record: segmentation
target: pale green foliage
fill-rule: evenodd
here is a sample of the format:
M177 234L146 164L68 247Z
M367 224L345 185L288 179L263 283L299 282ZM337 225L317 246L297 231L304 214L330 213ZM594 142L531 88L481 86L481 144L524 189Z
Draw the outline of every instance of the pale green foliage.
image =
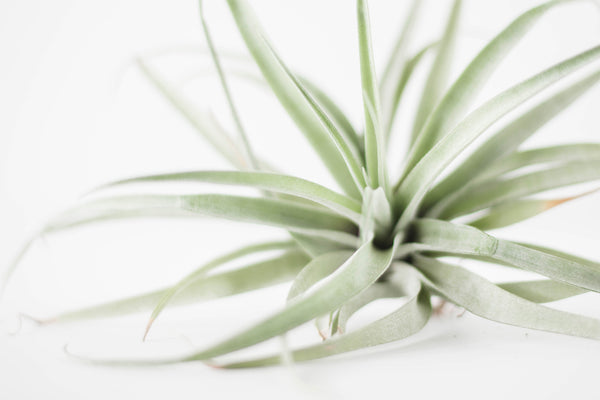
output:
M460 19L461 0L454 1L442 38L412 55L406 53L414 33L419 0L415 1L378 83L366 0L357 0L358 44L363 100L364 127L358 130L328 94L307 79L296 75L280 58L246 0L227 0L237 27L265 81L336 180L343 193L297 177L276 172L251 147L252 132L246 132L238 111L203 14L201 19L210 52L230 108L237 135L226 132L211 114L197 112L183 96L152 68L149 60L139 60L140 69L164 96L237 171L190 171L125 179L104 185L92 193L94 197L113 187L182 182L241 186L256 189L256 197L213 194L105 196L82 203L51 220L41 232L47 233L102 220L137 217L188 217L200 215L268 225L285 229L291 240L266 242L234 250L199 267L172 287L58 315L44 322L73 321L152 310L147 330L167 306L228 296L284 282L292 282L286 303L279 311L215 344L182 357L151 361L106 361L102 363L144 365L198 360L214 363L213 359L279 336L313 319L322 327L320 332L326 341L288 352L294 361L310 360L399 340L420 331L432 314L431 295L438 296L484 318L513 325L600 340L600 321L540 305L591 291L600 292L600 264L543 247L498 239L484 231L526 220L583 194L547 199L531 197L549 189L600 180L600 143L568 144L522 151L520 146L561 111L581 97L600 80L598 67L525 112L472 149L471 144L501 118L552 85L600 59L600 45L568 58L499 93L467 114L481 89L508 53L547 11L569 0L549 1L520 15L482 49L454 82L449 82L448 65L453 57ZM404 134L409 146L398 182L389 182L386 150L404 89L424 56L435 51L411 131ZM545 279L495 284L466 269L436 259L450 256L480 260L536 273ZM346 331L350 317L366 305L380 298L405 298L392 313L357 329ZM223 272L219 268L246 255L279 252L262 261ZM223 365L231 368L262 366L282 362L279 354ZM448 169L467 149L472 150L462 162ZM459 224L453 219L470 216L471 223ZM7 280L19 260L6 273Z

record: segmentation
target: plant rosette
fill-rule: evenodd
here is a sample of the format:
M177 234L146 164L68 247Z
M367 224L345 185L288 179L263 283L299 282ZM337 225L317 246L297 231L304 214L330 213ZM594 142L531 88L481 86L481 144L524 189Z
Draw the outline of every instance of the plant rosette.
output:
M356 1L364 125L357 128L324 90L290 69L274 49L249 4L243 0L227 0L230 11L251 56L262 74L260 78L271 90L339 185L332 189L291 174L284 174L260 157L248 136L202 11L200 17L210 54L231 112L236 134L228 133L211 114L199 112L144 59L138 59L138 68L234 169L227 171L205 170L136 177L100 186L77 205L48 222L39 233L47 234L105 220L146 217L213 217L278 227L289 234L288 240L266 241L239 248L205 263L173 286L103 304L67 312L40 322L48 324L118 316L142 310L152 311L145 334L168 305L185 304L242 293L285 282L291 283L285 307L215 344L183 356L156 360L93 360L100 363L146 365L200 360L224 367L255 367L281 363L283 359L307 361L399 340L419 332L432 316L432 295L477 315L500 323L600 340L600 321L542 305L588 292L600 292L600 264L549 248L497 238L487 232L518 223L592 192L570 194L565 197L543 197L544 192L600 179L600 143L573 143L523 150L521 145L553 118L594 87L600 79L600 70L597 65L580 77L581 69L600 60L600 45L551 66L510 87L474 108L476 97L504 58L550 9L570 6L568 0L550 1L524 12L486 44L453 82L449 82L448 65L453 58L462 1L455 0L440 40L410 55L407 50L413 38L420 0L415 0L379 80L375 70L366 0ZM313 345L253 359L219 363L218 358L272 339L315 319L324 340ZM254 196L206 193L109 195L111 188L184 182L245 187L257 190ZM407 133L393 128L405 88L428 54L432 56L412 127ZM463 267L440 259L454 257L484 261L539 274L536 280L494 283ZM400 306L386 316L349 331L348 320L360 309L380 298L403 298ZM399 176L393 179L387 165L391 136L400 134L409 142ZM497 128L496 122L540 93L569 77L569 83ZM224 266L247 255L276 253L263 260L223 271ZM24 248L5 275L6 283L38 234Z

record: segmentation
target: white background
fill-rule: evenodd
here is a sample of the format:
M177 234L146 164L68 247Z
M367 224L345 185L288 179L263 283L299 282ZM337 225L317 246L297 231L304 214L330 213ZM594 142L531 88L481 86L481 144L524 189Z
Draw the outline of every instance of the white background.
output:
M519 397L554 398L598 398L597 363L600 347L596 342L503 326L454 310L432 320L423 332L406 341L340 358L286 368L225 372L196 364L144 369L90 367L67 357L62 350L64 343L83 354L118 355L181 352L228 334L282 304L286 287L164 314L144 347L139 344L146 316L40 329L26 326L16 337L6 334L16 327L15 313L24 312L39 316L171 284L201 262L239 244L282 235L274 229L217 221L197 220L184 222L150 221L99 225L51 236L38 243L27 256L0 306L0 398L127 398L131 397L296 398L434 397L491 398ZM170 81L182 86L199 107L209 107L226 119L226 108L214 76L197 77L211 65L208 59L187 49L204 44L195 1L80 1L2 0L0 8L0 266L6 266L22 242L50 216L77 201L84 192L101 183L138 174L193 169L227 167L143 78L131 62L136 55L150 57ZM252 1L260 18L284 60L296 70L323 85L359 125L362 121L354 1L281 1ZM509 57L487 87L480 100L550 64L600 42L600 10L588 3L564 6L547 15ZM274 99L256 87L233 81L244 121L260 153L286 170L327 184L332 182ZM598 193L560 208L498 235L541 243L598 259ZM483 44L519 13L538 3L534 1L470 1L465 1L457 59L452 68L454 77ZM530 144L598 140L600 92L598 86L541 132ZM371 5L375 57L380 68L406 11L407 2L374 0ZM206 13L218 47L233 52L245 51L224 2L207 1ZM424 8L415 49L439 36L449 1L429 0ZM599 301L594 295L584 295L555 306L600 318ZM407 110L414 108L419 84L408 90ZM409 114L403 112L397 134L410 125ZM495 268L483 271L496 278L505 276ZM399 166L396 153L389 166Z

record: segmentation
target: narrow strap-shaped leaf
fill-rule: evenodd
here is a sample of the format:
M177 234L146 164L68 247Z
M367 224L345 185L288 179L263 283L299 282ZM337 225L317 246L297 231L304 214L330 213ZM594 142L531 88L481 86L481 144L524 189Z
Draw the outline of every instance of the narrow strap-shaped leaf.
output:
M461 0L455 0L447 21L445 29L437 49L437 53L428 76L420 101L415 118L411 138L411 143L415 142L425 122L444 93L447 87L451 62L454 54L454 50L458 29L458 24L462 2Z
M211 145L216 150L227 160L233 165L240 169L247 169L248 167L244 153L240 150L235 142L220 126L216 124L213 117L207 112L198 111L184 95L173 87L165 80L146 62L142 59L138 58L137 63L141 71L148 79L161 93Z
M296 75L301 83L335 124L344 138L346 143L350 146L353 153L362 158L361 153L362 144L359 135L347 116L336 102L321 88L311 80L303 76Z
M529 10L518 17L484 47L465 69L453 84L427 120L413 147L412 148L405 166L405 175L409 173L428 151L457 124L467 111L482 89L485 83L508 54L520 40L547 11L554 6L565 2L565 0L557 0L545 3Z
M431 307L427 291L421 289L421 285L414 277L405 284L408 290L406 290L409 300L397 310L386 316L355 331L344 334L319 344L293 351L291 355L294 361L298 362L312 360L401 340L420 331L430 318L431 312ZM227 364L219 366L226 368L242 368L266 366L281 363L281 356L274 356Z
M384 144L383 135L381 124L381 109L379 91L375 70L373 52L371 42L370 24L367 0L357 0L357 12L360 67L364 107L365 129L365 149L366 169L369 179L369 183L372 188L376 188L385 185L385 161L383 148Z
M600 269L587 264L583 264L570 259L564 258L545 252L526 247L512 242L498 239L472 227L450 223L445 221L430 219L418 219L413 225L413 237L416 242L427 245L431 251L441 251L469 257L471 255L507 263L519 268L540 274L555 280L577 286L584 289L600 292Z
M358 134L350 122L346 115L331 97L321 88L311 80L304 76L299 76L298 78L314 97L320 105L339 127L341 132L357 153L360 154L361 143ZM221 69L229 75L238 78L262 88L269 87L268 84L262 75L247 70L247 68L237 68L234 66L223 65ZM238 53L231 53L220 51L219 58L228 59L234 61L250 62L254 66L254 60L250 57L246 55ZM197 75L205 75L214 73L214 68L203 68L195 70L195 74L190 78L194 78ZM202 47L200 47L200 55L210 55L210 50Z
M600 320L553 309L531 302L502 289L478 275L460 267L441 262L437 260L417 255L414 259L415 264L418 268L427 278L427 283L436 291L452 302L479 316L495 321L522 327L600 340Z
M279 199L271 199L215 194L203 194L199 195L156 195L118 196L91 201L75 207L63 213L46 225L45 231L50 232L92 222L121 218L142 217L176 217L209 216L244 222L250 222L283 227L291 231L298 230L324 230L348 232L354 231L353 225L345 218L324 210Z
M379 88L381 99L382 121L384 128L384 133L388 139L398 104L404 87L416 63L412 60L407 60L406 52L412 38L416 24L419 9L422 2L419 0L413 0L393 48L389 56L379 84Z
M144 336L145 339L152 325L159 315L177 294L181 292L191 285L200 280L205 278L206 274L212 270L224 264L248 255L268 251L280 249L292 248L296 246L294 242L287 241L285 242L268 242L247 246L216 258L204 264L186 276L174 285L165 291L160 299L157 303L152 312Z
M468 224L481 230L487 230L496 229L517 223L533 217L564 203L572 201L597 191L591 191L574 196L552 199L531 199L515 200L502 203L492 207L486 211L486 214L468 223Z
M378 299L398 297L405 295L399 287L388 282L374 284L365 291L361 293L357 296L350 300L340 308L336 324L336 326L332 326L332 332L338 332L342 334L345 332L348 322L353 315L365 306Z
M443 219L449 219L509 201L549 190L576 184L588 182L600 179L600 159L584 161L575 161L544 170L536 171L505 180L494 180L484 182L471 189L434 214L428 214Z
M344 163L344 160L319 119L295 84L284 69L268 44L259 23L247 2L243 0L228 0L228 4L240 32L250 52L276 96L319 155L328 169L346 193L350 194L354 197L360 195Z
M355 250L358 244L358 241L353 245L346 244L323 237L317 237L313 235L294 232L292 236L297 245L313 258L321 255L327 253L345 250Z
M290 301L296 297L304 293L315 284L333 273L352 255L352 251L339 251L335 252L324 254L313 259L304 267L294 280L288 293L287 300Z
M230 91L229 86L218 55L212 40L209 28L204 16L203 0L199 1L200 18L205 38L209 48L211 56L218 74L222 88L231 112L232 118L233 119L244 147L248 163L252 169L256 170L260 169L260 165L251 146L245 129L242 123L234 101Z
M356 251L326 282L289 302L284 309L253 326L213 346L184 358L184 361L205 360L248 347L284 333L312 319L338 308L348 300L364 290L376 281L390 265L395 249L378 250L369 241Z
M480 177L481 180L490 178L499 177L504 174L528 167L546 165L555 165L571 161L596 160L600 159L600 143L579 143L575 144L566 144L532 149L513 153L495 162L483 171Z
M392 110L388 113L384 113L382 117L384 124L387 142L389 143L394 122L401 99L405 89L413 74L427 53L438 45L438 41L425 46L415 54L411 58L407 60L403 69L402 74L393 89L392 98L392 102L390 106L387 106Z
M386 239L391 229L390 222L392 219L392 212L391 207L385 195L384 189L380 187L375 190L367 188L363 197L363 201L361 219L359 226L361 242L367 241L372 233L379 240Z
M297 250L289 250L282 255L241 267L234 270L215 274L193 282L188 285L175 295L171 301L171 305L184 305L233 295L285 282L291 281L309 260L305 253ZM170 288L164 288L139 295L83 308L63 313L43 321L49 323L73 322L91 319L115 317L135 313L151 311Z
M145 176L122 180L103 185L99 189L109 188L126 184L132 184L148 182L180 182L184 181L221 184L254 187L266 190L300 197L324 205L358 223L360 219L361 206L359 202L344 195L335 192L323 186L304 179L291 176L271 173L236 171L187 171L183 172Z
M600 72L597 72L578 80L524 113L512 122L495 133L466 158L458 167L439 183L435 185L427 195L424 201L424 208L428 209L441 200L462 187L471 183L476 179L482 179L486 177L496 176L503 172L509 171L517 167L510 159L517 158L521 161L526 161L513 152L526 140L534 134L548 122L565 110L590 89L600 80Z
M600 262L595 261L584 258L573 254L558 250L554 248L550 248L530 243L516 242L516 244L535 250L537 250L549 254L575 262L581 264L586 265L591 268L600 269Z
M555 65L508 89L488 101L471 113L448 134L443 137L422 159L401 183L396 196L396 210L402 210L402 214L397 226L397 231L404 228L416 214L420 204L432 184L441 172L471 143L489 127L500 118L545 88L574 72L587 64L600 57L600 45Z
M268 45L277 61L304 98L308 103L311 109L324 127L326 132L335 144L341 155L356 187L361 192L366 183L361 170L362 166L360 156L353 149L341 133L336 125L304 86L299 79L294 76L292 72L288 69L272 48Z
M588 292L578 287L547 279L542 280L522 281L501 283L496 286L524 299L536 303L545 303L552 302L579 295Z

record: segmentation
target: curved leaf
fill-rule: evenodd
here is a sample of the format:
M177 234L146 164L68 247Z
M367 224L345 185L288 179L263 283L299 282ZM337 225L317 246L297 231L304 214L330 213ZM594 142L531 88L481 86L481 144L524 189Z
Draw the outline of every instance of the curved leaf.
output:
M382 119L386 140L389 138L390 132L403 89L416 64L428 48L427 47L409 60L406 59L406 50L413 35L416 24L419 9L422 2L419 0L413 0L396 41L387 61L386 65L380 80L379 89L381 100Z
M472 226L481 230L489 230L496 229L514 224L536 216L566 202L571 201L598 191L597 190L573 196L555 199L529 199L510 201L492 207L482 216L468 223L468 225Z
M422 273L427 277L428 283L434 290L452 302L479 316L495 321L517 326L563 334L595 339L600 339L600 320L552 309L526 300L502 289L481 277L465 269L433 259L417 255L414 259L415 264Z
M492 260L510 264L516 267L543 275L557 281L577 286L584 289L600 292L600 269L591 265L582 263L511 242L495 238L472 227L458 225L439 220L427 219L418 219L413 225L413 234L414 240L422 245L426 245L430 251L438 251L465 256L485 257Z
M332 327L332 332L338 332L341 334L345 333L348 321L353 315L363 307L378 299L400 297L406 295L399 287L388 282L381 283L376 283L360 294L349 301L340 308L337 320L336 325Z
M389 143L391 132L396 115L398 107L405 89L414 72L421 62L426 54L432 49L438 45L438 41L424 47L407 60L402 70L402 74L393 89L391 104L389 107L391 111L384 113L382 118L384 123L387 143ZM411 147L414 142L410 142Z
M211 145L215 149L227 160L233 165L240 169L247 169L248 167L244 154L238 147L234 140L223 129L215 120L209 112L205 112L198 111L184 95L173 87L165 80L143 59L137 58L137 64L142 72L148 79L160 92Z
M523 168L538 166L550 166L572 161L595 160L600 160L600 143L579 143L575 144L566 144L532 149L513 153L492 164L481 173L481 180L497 177L507 173L517 171Z
M509 124L494 134L471 154L453 171L439 183L434 186L425 198L423 206L426 210L432 208L435 204L452 196L457 190L470 184L475 180L498 176L503 172L507 172L517 168L519 164L514 165L513 157L519 158L521 162L532 153L523 152L523 156L518 156L513 152L525 141L534 134L548 122L565 110L590 89L600 80L600 71L578 80L526 112Z
M405 166L405 175L409 173L431 148L454 127L465 114L482 89L485 83L508 54L520 40L546 12L556 5L563 3L570 0L558 0L545 3L529 10L518 17L484 47L465 69L453 84L429 117L418 136L417 140L412 148Z
M446 89L451 62L453 57L454 50L458 29L458 24L462 2L461 0L455 0L451 11L443 34L437 49L437 53L431 68L424 88L422 94L415 118L411 138L411 143L415 142L425 122L444 93Z
M170 302L174 305L183 305L220 298L258 289L292 280L301 269L305 266L309 259L304 253L296 250L291 250L279 256L235 269L236 270L214 274L192 282L176 294ZM139 295L66 312L43 321L48 323L55 322L62 323L79 321L91 319L115 317L124 315L152 310L156 305L171 288L164 288Z
M298 80L311 96L332 120L338 128L339 132L343 136L344 140L351 148L352 153L356 155L358 159L362 159L361 150L362 146L360 137L346 115L329 95L312 81L305 77L296 75L298 76Z
M222 265L250 254L273 250L291 248L296 246L293 242L268 242L255 245L247 246L214 259L206 263L189 274L164 292L162 296L152 311L144 336L145 339L152 325L171 300L179 293L200 280L205 279L206 274L212 270Z
M302 294L318 282L335 272L352 255L352 251L338 251L335 252L324 254L313 259L309 262L295 278L288 293L287 300L289 301Z
M401 281L404 287L403 291L409 296L409 300L397 310L386 316L353 332L344 334L319 344L297 350L291 352L291 357L297 362L312 360L392 342L397 341L412 335L421 330L428 321L431 314L431 307L428 293L421 289L421 284L414 275L410 280L405 275ZM253 360L231 363L219 366L226 368L239 368L256 367L277 364L281 362L281 356L272 356Z
M450 219L492 206L549 190L592 181L600 179L600 159L595 160L575 161L563 164L555 167L533 172L505 180L495 180L484 182L472 188L461 196L456 198L444 208L438 211L438 215L430 215L446 219Z
M366 0L357 0L357 11L360 65L362 88L364 107L365 129L365 151L366 169L369 179L370 186L374 189L385 184L385 165L383 148L384 144L381 126L381 109L379 93L375 71L369 21L369 14Z
M106 184L97 189L105 189L123 185L150 182L181 182L185 181L254 187L266 190L300 197L323 205L347 217L353 221L359 224L361 206L359 202L344 195L335 192L321 185L299 178L287 175L259 172L231 171L188 171L182 172L136 177Z
M276 96L319 155L328 169L346 193L356 196L360 195L345 165L342 156L319 119L312 109L310 105L287 73L269 45L257 19L247 2L242 0L228 0L228 4L240 32L250 52Z
M245 149L245 154L249 164L252 169L256 170L260 169L260 164L254 153L245 130L242 123L234 101L231 95L228 83L210 34L208 26L204 17L203 0L199 1L200 18L206 41L208 45L212 59L216 69L233 119Z
M313 291L309 291L289 302L283 310L236 335L204 350L184 358L184 361L205 360L248 347L284 333L291 329L312 319L338 308L348 300L364 290L376 281L391 263L396 246L384 251L376 249L369 241L363 245L325 282Z
M516 85L489 100L470 114L449 133L442 138L419 162L410 172L402 182L396 193L396 209L403 211L397 225L396 232L406 227L409 222L416 214L425 195L439 174L471 143L491 125L504 115L542 90L596 59L600 57L600 45L551 67Z
M283 227L291 231L334 230L345 232L351 232L355 229L347 219L323 210L282 200L213 194L203 194L201 195L156 195L122 196L94 200L75 207L63 213L46 225L45 232L55 231L87 223L121 218L144 217L176 217L209 216L228 219L243 222L250 222Z
M497 284L498 287L524 299L536 303L545 303L552 302L579 295L587 292L587 290L579 288L578 287L547 279L543 280L525 281L513 282L509 282Z

